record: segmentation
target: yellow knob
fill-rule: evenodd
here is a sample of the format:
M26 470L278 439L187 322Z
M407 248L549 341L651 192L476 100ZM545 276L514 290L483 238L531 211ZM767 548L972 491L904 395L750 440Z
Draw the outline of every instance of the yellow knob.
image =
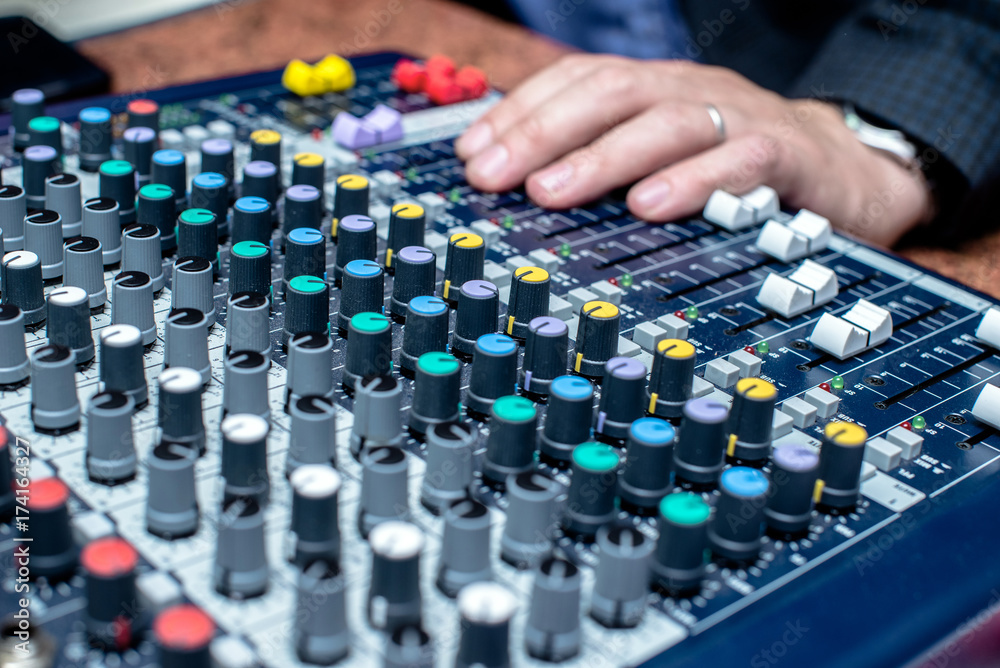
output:
M839 445L850 446L863 446L867 439L867 433L865 429L854 423L837 421L834 421L827 424L824 430L824 435L826 439Z

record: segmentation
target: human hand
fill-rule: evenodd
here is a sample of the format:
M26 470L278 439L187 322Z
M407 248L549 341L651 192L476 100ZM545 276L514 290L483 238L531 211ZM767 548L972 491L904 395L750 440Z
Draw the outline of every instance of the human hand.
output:
M558 209L580 205L634 181L626 200L634 215L653 222L674 220L698 213L716 188L742 194L763 183L776 189L785 207L806 208L827 217L841 230L886 246L895 243L906 231L933 215L932 199L923 176L859 142L845 124L839 107L818 100L790 100L760 87L731 70L683 61L641 61L606 55L570 55L530 78L470 127L456 142L456 154L467 162L466 175L471 185L490 192L511 189L525 182L528 195L541 206ZM715 106L724 121L725 137L720 137L706 105Z

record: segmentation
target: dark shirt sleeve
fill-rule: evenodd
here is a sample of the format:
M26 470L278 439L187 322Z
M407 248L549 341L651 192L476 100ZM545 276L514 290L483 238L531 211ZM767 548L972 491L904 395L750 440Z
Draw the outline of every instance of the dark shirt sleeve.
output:
M983 226L1000 224L995 214L1000 166L1000 0L877 0L867 4L836 25L815 58L789 91L792 96L851 101L860 109L905 132L918 143L927 171L937 190L942 222L959 218L960 225L934 225L938 233L949 229L965 235Z

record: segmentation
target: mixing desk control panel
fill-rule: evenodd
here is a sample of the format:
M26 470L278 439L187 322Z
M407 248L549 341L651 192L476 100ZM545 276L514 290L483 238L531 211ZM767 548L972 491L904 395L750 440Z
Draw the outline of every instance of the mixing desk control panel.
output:
M498 98L479 71L437 57L421 62L383 54L290 65L287 70L84 103L48 105L37 90L18 91L11 116L1 119L0 252L0 611L0 666L79 667L509 666L772 665L809 632L814 665L836 665L838 644L810 620L863 620L866 630L851 639L878 665L898 664L931 638L901 633L880 607L920 589L943 550L964 550L925 526L964 527L971 500L1000 467L1000 307L981 295L833 232L829 221L809 211L786 211L769 187L739 196L716 191L700 217L649 226L613 198L565 211L543 211L518 191L487 195L469 187L451 141ZM962 591L961 572L941 579L950 592ZM947 602L960 612L978 600L973 594Z

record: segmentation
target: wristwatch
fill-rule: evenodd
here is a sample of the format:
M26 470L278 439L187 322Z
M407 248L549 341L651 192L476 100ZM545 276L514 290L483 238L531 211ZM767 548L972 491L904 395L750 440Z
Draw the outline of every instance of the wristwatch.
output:
M904 133L898 130L878 127L862 118L851 103L843 103L842 108L846 125L860 142L873 149L885 154L907 169L919 169L923 166L918 158L918 148L913 142L909 141Z

